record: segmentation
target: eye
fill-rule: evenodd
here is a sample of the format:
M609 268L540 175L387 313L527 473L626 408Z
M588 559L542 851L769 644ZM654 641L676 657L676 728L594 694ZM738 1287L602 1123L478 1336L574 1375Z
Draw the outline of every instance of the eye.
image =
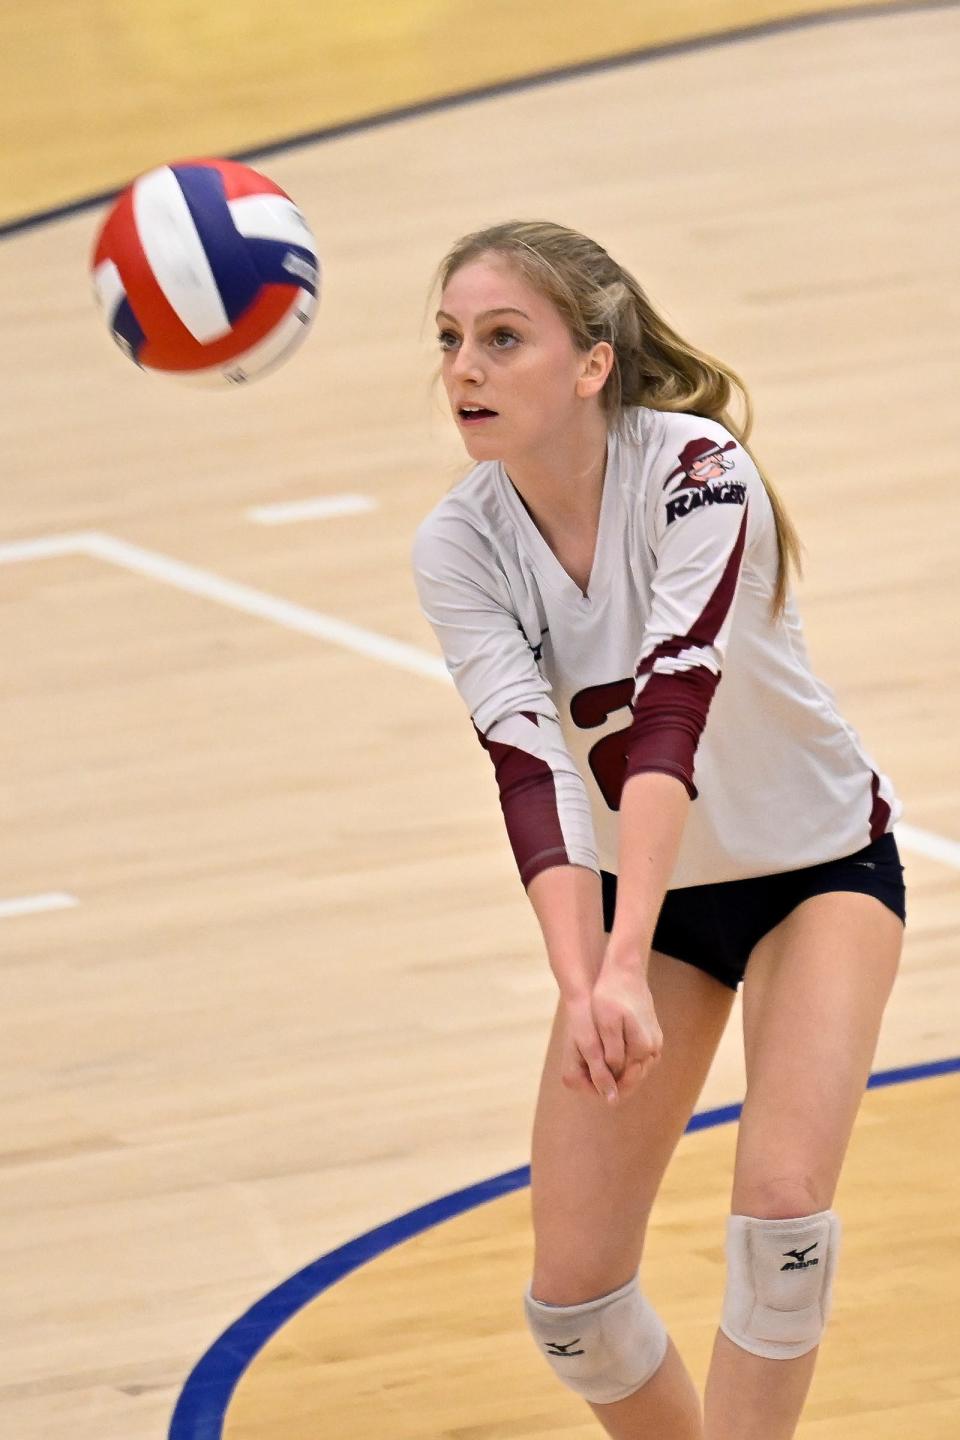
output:
M493 332L491 342L496 349L506 349L511 348L520 343L520 338L516 333L506 329L500 328Z
M438 335L438 342L441 350L452 350L458 342L458 338L456 334L449 330L443 330Z

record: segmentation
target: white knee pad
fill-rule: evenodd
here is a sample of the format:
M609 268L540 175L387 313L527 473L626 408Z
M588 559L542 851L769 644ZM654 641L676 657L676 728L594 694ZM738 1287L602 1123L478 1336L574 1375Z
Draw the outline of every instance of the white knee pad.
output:
M721 1323L722 1332L741 1348L764 1358L791 1359L807 1353L820 1343L829 1313L833 1278L839 1249L840 1222L832 1210L794 1219L763 1219L734 1215L727 1221L727 1246L728 1276Z
M610 1294L573 1306L554 1306L537 1301L528 1289L525 1300L528 1323L538 1345L559 1378L572 1390L595 1405L619 1401L643 1386L660 1367L667 1349L667 1332L653 1309L640 1293L636 1278Z

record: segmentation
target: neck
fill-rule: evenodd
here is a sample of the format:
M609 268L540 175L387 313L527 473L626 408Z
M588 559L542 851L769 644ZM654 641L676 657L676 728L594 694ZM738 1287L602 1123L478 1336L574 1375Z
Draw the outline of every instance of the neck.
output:
M594 532L598 525L607 455L607 424L605 415L598 410L573 432L565 432L553 438L548 446L539 446L535 453L503 460L509 478L543 534L549 539L552 533L582 532L589 526Z

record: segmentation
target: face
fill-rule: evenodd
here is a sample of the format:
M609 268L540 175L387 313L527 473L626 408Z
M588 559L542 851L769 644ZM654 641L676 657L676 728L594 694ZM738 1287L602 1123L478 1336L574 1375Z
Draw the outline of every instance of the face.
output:
M690 474L692 478L703 481L718 478L727 470L732 468L733 462L729 457L721 454L707 456L694 462L690 467Z
M587 402L594 407L609 369L607 344L596 345L591 353L576 350L564 320L551 301L526 281L504 257L491 254L466 264L451 277L442 294L437 318L443 380L451 409L469 454L476 460L529 456L540 446L570 432Z

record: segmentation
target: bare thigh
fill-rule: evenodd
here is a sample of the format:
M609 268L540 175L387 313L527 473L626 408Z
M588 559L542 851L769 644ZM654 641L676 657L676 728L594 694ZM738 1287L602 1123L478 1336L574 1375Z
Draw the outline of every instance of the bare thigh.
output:
M897 969L904 930L899 920L875 898L845 891L811 897L760 942L749 960L744 987L744 1032L747 1090L739 1131L733 1202L734 1213L776 1217L812 1213L830 1207L852 1129L869 1074L884 1009Z
M560 1080L563 1009L558 1010L546 1056L534 1128L532 1158L532 1202L536 1246L533 1295L550 1304L572 1304L610 1292L629 1280L639 1265L647 1219L668 1162L692 1112L730 1012L734 992L696 968L653 951L650 958L649 981L664 1037L663 1056L635 1092L613 1109L594 1093L568 1090Z

